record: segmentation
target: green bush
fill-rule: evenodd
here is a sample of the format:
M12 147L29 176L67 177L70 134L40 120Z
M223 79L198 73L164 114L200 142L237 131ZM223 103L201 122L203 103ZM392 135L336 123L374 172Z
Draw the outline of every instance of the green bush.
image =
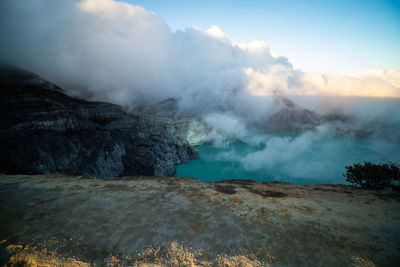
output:
M347 181L355 185L361 186L362 188L379 189L388 189L399 190L400 170L397 164L390 162L387 164L374 164L370 162L364 162L364 164L357 163L352 166L346 166L346 172L347 173L343 174Z

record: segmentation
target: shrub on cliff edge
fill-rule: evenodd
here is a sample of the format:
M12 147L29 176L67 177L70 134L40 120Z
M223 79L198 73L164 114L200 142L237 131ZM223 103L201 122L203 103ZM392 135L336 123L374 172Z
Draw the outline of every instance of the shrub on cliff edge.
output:
M400 170L397 164L390 162L387 164L374 164L370 162L364 162L364 164L357 163L352 166L346 166L346 172L347 173L343 174L347 181L363 188L376 189L388 189L399 190Z

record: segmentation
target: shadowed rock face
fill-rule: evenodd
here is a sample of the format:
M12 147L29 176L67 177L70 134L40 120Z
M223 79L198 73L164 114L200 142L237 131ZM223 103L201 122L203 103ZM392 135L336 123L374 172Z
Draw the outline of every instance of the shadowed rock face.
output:
M127 114L120 106L107 103L91 102L67 96L62 89L29 72L3 65L0 69L0 110L1 114L0 123L0 172L9 173L23 173L27 174L46 173L56 171L70 171L74 173L93 176L101 178L106 177L126 175L173 175L175 171L174 166L195 157L195 153L185 140L179 136L180 129L176 125L163 121L155 121L145 117Z

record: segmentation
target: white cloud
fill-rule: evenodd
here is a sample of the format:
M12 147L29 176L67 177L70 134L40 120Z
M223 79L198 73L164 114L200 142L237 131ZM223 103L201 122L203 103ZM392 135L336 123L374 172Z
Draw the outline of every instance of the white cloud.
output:
M288 82L289 78L293 76L293 70L288 66L279 64L275 64L263 71L258 71L251 68L244 69L248 79L248 84L247 89L254 95L272 95L282 93L287 93L289 89Z
M39 74L83 97L113 102L129 107L144 101L153 102L170 97L179 98L182 108L199 110L226 107L233 107L243 113L245 108L253 108L253 101L249 95L269 95L277 92L289 94L388 96L399 96L399 71L370 72L353 76L341 76L333 74L307 73L295 70L286 58L273 56L267 44L263 41L254 41L247 44L240 44L230 41L229 37L218 27L214 26L205 32L195 28L189 28L184 31L171 32L167 24L142 7L112 0L55 1L48 0L5 0L0 2L0 35L5 36L0 53L0 60L26 68Z
M303 73L299 78L301 86L297 90L304 93L332 95L351 96L385 97L400 97L400 87L388 79L390 79L399 75L400 71L393 71L385 75L361 75L357 76L332 74L310 73Z
M400 88L400 70L370 70L372 71L368 71L354 74L350 75L361 79L369 77L370 78L374 78L383 80L390 84L391 86L395 87Z
M213 25L215 26L210 27L206 32L206 34L212 37L228 43L230 42L230 40L228 36L217 26Z
M247 44L237 44L237 46L244 50L249 52L250 53L258 54L265 53L269 53L270 55L270 51L268 46L266 42L264 41L254 40ZM276 56L277 55L273 56L276 57Z
M400 97L400 81L399 83L400 70L380 71L372 71L363 73L348 75L341 75L333 73L303 72L294 70L286 66L281 66L278 63L264 70L255 70L251 68L246 69L245 72L248 78L248 85L247 89L254 95L271 95L277 92L289 95L314 95L337 96L352 96L375 97Z

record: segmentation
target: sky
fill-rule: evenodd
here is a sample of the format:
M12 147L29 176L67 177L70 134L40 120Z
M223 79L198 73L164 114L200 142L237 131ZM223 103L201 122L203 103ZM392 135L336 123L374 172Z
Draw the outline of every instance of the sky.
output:
M246 1L224 0L215 1L209 0L196 1L180 0L123 0L129 3L142 6L146 9L153 12L167 24L173 32L179 29L183 30L188 27L198 27L205 31L214 25L222 29L234 42L243 43L248 43L253 40L261 40L266 41L272 51L279 55L289 58L294 67L306 71L332 72L343 74L367 71L373 69L400 69L400 0L336 0L332 1L312 0L301 1L295 0L250 0Z

